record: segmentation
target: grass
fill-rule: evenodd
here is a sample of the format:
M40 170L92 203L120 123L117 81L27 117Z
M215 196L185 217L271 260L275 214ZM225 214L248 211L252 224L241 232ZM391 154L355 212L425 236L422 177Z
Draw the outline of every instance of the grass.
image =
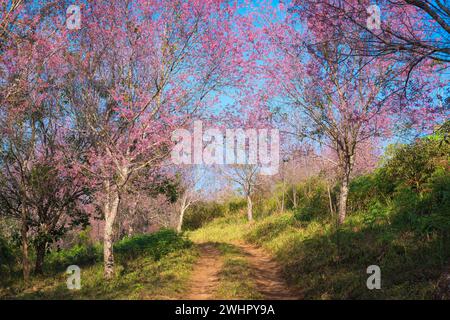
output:
M247 231L250 226L245 218L237 215L229 215L231 216L221 217L216 219L211 222L203 227L193 231L189 231L187 234L190 239L195 242L232 242L243 238Z
M111 281L104 281L101 259L92 258L101 253L101 248L84 250L90 254L90 259L81 260L81 252L74 256L74 252L83 251L76 247L69 250L55 253L48 258L45 275L33 277L30 284L26 285L22 281L17 279L7 287L0 288L0 298L5 299L178 299L184 297L192 268L198 256L197 249L190 241L170 230L164 230L148 235L142 235L125 239L116 244L116 275ZM81 266L81 290L71 290L67 289L66 281L68 276L61 270L71 264L77 264L77 260L85 263Z
M47 299L177 299L185 297L193 265L198 258L198 251L192 242L215 242L220 252L224 263L219 275L219 284L216 297L222 299L256 299L260 297L251 276L252 269L242 251L231 243L239 241L249 242L263 247L274 256L281 266L286 281L307 299L431 299L436 297L440 278L447 268L450 257L450 238L447 231L438 224L434 227L436 219L433 215L415 217L410 210L393 210L383 207L382 214L374 215L372 211L357 211L350 214L343 225L338 229L330 215L320 215L302 220L303 216L291 211L258 217L254 223L248 223L243 212L238 211L221 216L196 230L186 232L186 237L169 230L124 239L115 245L116 257L116 276L112 281L104 282L101 260L101 247L80 244L69 250L52 253L46 261L46 275L35 277L29 286L17 280L0 287L0 298ZM63 272L69 264L79 264L82 269L82 289L78 291L67 290L66 283L67 275ZM369 265L378 265L381 269L382 290L368 290L366 284L368 276L366 270Z
M239 212L218 218L199 229L185 233L189 239L166 229L150 235L143 235L125 239L116 244L116 277L108 283L104 281L101 260L101 247L76 246L69 250L54 253L46 260L46 275L32 278L31 284L27 285L20 281L11 282L0 290L0 298L39 299L180 299L185 296L193 266L198 257L198 250L192 242L215 242L223 260L223 267L219 274L219 286L215 297L221 299L257 299L261 298L251 276L252 270L243 252L231 243L238 241L244 241L261 246L273 255L282 267L283 274L287 282L307 299L430 299L435 297L440 277L446 268L450 255L450 238L446 234L436 230L424 233L412 225L405 224L399 215L388 217L367 223L367 213L360 212L352 213L341 228L337 229L331 218L322 216L302 222L294 212L279 213L259 218L253 223L247 223L244 214ZM68 290L66 286L67 275L63 272L67 265L80 263L82 271L82 289L78 291ZM382 290L368 290L366 286L367 275L366 268L371 265L378 265L381 269Z
M247 300L250 299L260 299L262 298L261 294L257 291L256 285L252 279L252 269L243 251L239 248L231 244L223 243L218 244L218 248L221 252L223 259L223 267L219 274L219 285L215 298L224 300L239 299Z
M298 221L294 212L287 212L262 218L250 225L237 215L220 218L198 230L190 232L191 239L200 239L208 241L219 241L224 238L228 241L246 241L263 247L273 255L282 267L284 276L289 284L303 293L306 299L430 299L435 296L439 279L450 256L450 239L440 232L422 233L407 225L392 223L390 218L367 226L365 213L356 213L349 216L345 224L339 230L328 216L307 221ZM379 265L381 269L382 290L368 290L366 284L367 277L366 268L371 265ZM240 269L240 261L230 268Z

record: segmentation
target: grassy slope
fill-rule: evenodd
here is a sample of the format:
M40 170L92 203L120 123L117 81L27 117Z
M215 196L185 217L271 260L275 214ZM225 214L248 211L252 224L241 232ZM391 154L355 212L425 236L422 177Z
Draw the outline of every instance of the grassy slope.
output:
M8 279L3 279L0 289L0 299L184 299L188 291L191 273L199 255L198 249L191 241L168 230L164 230L154 234L137 236L123 240L115 245L116 265L116 275L114 279L108 282L104 280L101 251L102 247L95 245L79 244L70 249L52 253L46 259L45 274L41 276L34 276L28 285L24 284L19 273ZM250 276L251 268L243 252L236 246L223 242L221 237L221 242L214 244L221 253L223 261L223 267L219 274L219 284L214 299L256 299L261 298ZM68 290L66 283L68 275L64 273L65 268L71 264L79 265L81 269L81 290Z
M195 241L228 241L243 240L260 245L272 253L283 267L284 274L288 282L302 292L307 299L416 299L433 298L438 282L450 253L448 240L432 234L422 236L407 228L398 229L388 221L383 221L368 227L364 220L364 216L356 214L350 216L344 226L338 232L329 219L301 222L294 218L294 214L288 212L263 218L250 225L242 218L234 216L219 218L200 229L190 233L190 237ZM374 264L380 266L382 275L382 290L368 290L366 286L367 275L366 268Z
M62 251L48 257L47 272L42 276L34 277L29 285L25 285L21 280L14 279L2 289L0 286L0 298L7 299L177 299L182 298L186 291L190 273L198 255L197 249L187 240L182 238L167 230L153 234L135 237L121 241L116 247L116 275L114 279L108 282L104 281L100 247L94 250L97 256L94 262L81 264L81 290L68 290L66 284L67 276L63 271L68 265L79 263L86 254L74 254L68 251Z

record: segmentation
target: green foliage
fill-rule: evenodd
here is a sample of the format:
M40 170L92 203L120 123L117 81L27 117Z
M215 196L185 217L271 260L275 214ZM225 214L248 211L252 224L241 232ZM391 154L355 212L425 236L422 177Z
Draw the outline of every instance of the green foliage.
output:
M40 299L180 299L185 295L191 269L197 258L198 254L195 248L190 241L170 230L164 229L152 234L135 236L121 240L115 245L116 259L116 277L109 281L104 281L101 245L93 245L86 236L86 232L81 233L77 243L71 249L52 252L48 257L47 262L46 275L32 278L32 282L28 287L19 280L8 288L0 288L0 298ZM68 290L66 284L67 276L64 271L71 264L80 265L82 273L82 290Z
M279 195L274 195L270 197L256 202L254 208L254 216L257 217L261 217L270 215L275 213L279 210L279 206L280 202Z
M169 178L159 175L153 180L151 185L145 187L150 195L155 196L162 194L166 196L168 200L172 203L176 202L179 196L180 182L180 177L176 176L173 178Z
M367 227L372 228L379 224L381 224L389 221L390 206L377 200L378 199L373 199L367 206L365 213L363 215L363 222Z
M114 249L121 260L127 260L135 258L139 256L145 256L153 258L154 260L158 260L172 252L173 252L188 248L191 246L191 242L171 229L163 229L159 231L151 234L143 234L125 238L114 245Z
M266 219L262 220L258 223L257 228L253 229L251 233L246 234L247 240L254 242L261 243L267 240L272 239L276 237L290 227L300 226L297 215L290 215L281 214L279 215L275 215Z
M218 217L224 216L230 209L234 209L234 204L225 204L225 205L212 202L197 202L190 206L186 212L183 223L183 230L193 230L201 227L205 224L209 222Z
M430 187L431 191L430 194L431 210L435 213L450 216L450 174L439 170L430 180Z
M300 221L308 222L314 219L325 216L330 214L329 199L327 191L326 182L318 178L313 178L308 180L304 183L297 186L297 191L300 196L298 208L294 209L295 213L295 218Z
M0 277L3 278L3 276L7 276L8 275L12 272L17 261L18 249L13 246L14 245L2 237L0 235Z
M435 135L418 140L411 145L394 145L389 147L379 168L373 173L355 178L351 183L349 198L349 208L352 213L362 212L366 225L371 226L381 221L392 222L398 229L411 228L423 233L431 232L433 230L443 230L448 227L449 216L449 182L450 176L448 171L450 150L449 146L441 143Z
M382 198L382 193L380 193L378 182L376 176L372 174L368 174L357 177L351 181L350 186L350 190L348 200L348 207L351 211L355 212L364 210L368 210L370 206L377 205L376 202L380 202L380 198Z
M89 237L90 228L86 228L86 229L79 231L70 248L68 249L59 249L59 247L53 250L46 256L44 265L47 272L52 272L65 270L70 265L78 265L80 266L91 265L102 260L102 246L98 243L93 243Z
M141 256L145 256L155 260L159 260L164 256L170 253L190 247L191 243L171 229L164 229L151 234L143 234L125 238L114 244L114 251L119 261L125 263L129 260L135 259ZM103 254L101 243L94 244L89 240L87 231L80 232L78 241L69 249L52 251L47 257L45 266L47 271L60 271L65 270L68 266L73 264L81 266L86 265L93 265L98 262L102 262Z
M388 151L382 163L382 167L377 171L378 181L396 187L402 185L406 186L419 193L425 191L425 187L429 179L434 175L436 171L443 170L448 171L450 156L450 144L442 144L432 136L417 140L414 144L392 146ZM389 192L389 188L383 190Z
M61 250L55 250L50 253L46 258L45 268L48 272L61 271L65 270L68 266L73 265L85 266L86 265L91 265L102 260L102 248L100 244L84 244L80 243L75 245L69 249Z
M234 216L220 217L207 224L201 228L188 232L189 238L196 242L232 242L241 239L243 235L247 232L248 225L249 223L247 219L244 215L232 215Z
M442 144L447 143L445 144L450 144L450 120L447 120L441 125L437 127L435 134L432 136Z
M239 212L243 209L246 208L247 203L246 203L245 199L238 198L234 198L226 202L224 205L226 212L225 210L225 215L231 215Z

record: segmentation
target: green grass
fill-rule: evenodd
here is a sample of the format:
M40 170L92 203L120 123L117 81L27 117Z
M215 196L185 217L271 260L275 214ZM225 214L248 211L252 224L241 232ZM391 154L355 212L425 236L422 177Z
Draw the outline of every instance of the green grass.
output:
M252 279L252 269L243 251L239 248L231 244L223 243L218 244L218 248L221 252L223 259L223 267L219 274L219 285L215 298L224 300L239 299L260 299L262 298L261 294L257 291L256 285Z
M391 223L389 218L367 225L367 214L357 213L350 215L344 225L338 230L330 218L314 219L308 222L297 220L293 211L281 214L276 214L261 219L250 225L239 217L220 218L200 229L190 233L191 239L200 239L208 241L220 241L223 237L230 241L242 240L259 245L272 253L282 267L284 276L289 284L303 293L306 299L430 299L434 297L439 279L450 256L450 239L438 232L423 233L408 225ZM373 264L381 266L382 290L368 290L366 286L367 275L366 268Z
M187 234L192 241L197 242L232 242L243 238L247 231L251 226L243 216L235 215L230 215L232 216L221 217L214 220L210 223L199 229L192 231L187 232Z
M47 260L46 272L43 276L33 277L30 284L26 285L22 281L17 279L6 287L0 288L0 298L5 299L177 299L182 298L188 288L187 286L192 268L198 256L198 252L196 248L190 241L170 230L164 230L151 234L124 239L115 245L116 253L116 275L111 281L105 281L103 275L103 266L101 262L101 248L97 246L90 249L81 249L77 246L69 250L53 253ZM68 290L66 284L67 276L61 269L80 262L81 272L81 290Z

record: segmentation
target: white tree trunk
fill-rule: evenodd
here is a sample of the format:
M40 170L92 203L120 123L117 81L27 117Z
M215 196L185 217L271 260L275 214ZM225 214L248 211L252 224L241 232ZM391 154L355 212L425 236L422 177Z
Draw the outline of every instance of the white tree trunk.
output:
M109 195L105 205L105 216L104 239L104 274L106 279L111 279L114 274L114 265L113 242L113 228L117 213L120 200L119 194L116 189L109 198Z
M248 219L249 221L253 221L253 210L252 201L250 195L247 195L247 213Z
M346 217L347 213L347 203L349 191L349 176L346 174L343 178L341 182L341 187L339 199L339 215L338 219L339 225L343 223Z
M182 227L183 223L184 215L186 208L183 206L180 211L180 214L178 223L177 227L177 231L179 234L182 230Z
M354 156L346 154L342 156L341 168L341 187L339 199L339 207L338 224L342 224L345 220L347 213L347 206L349 191L350 182L350 178L354 162Z
M330 212L331 216L335 215L334 214L333 202L332 201L330 185L327 182L327 190L329 202Z

